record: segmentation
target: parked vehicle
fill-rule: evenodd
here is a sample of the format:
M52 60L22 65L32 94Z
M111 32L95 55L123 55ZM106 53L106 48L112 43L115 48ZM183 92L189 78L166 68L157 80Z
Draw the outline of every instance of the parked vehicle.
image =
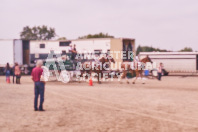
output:
M5 67L6 63L9 63L11 67L12 66L13 66L16 61L22 68L22 72L23 74L25 70L27 75L29 72L29 66L26 65L29 65L29 57L28 53L29 53L28 49L29 45L29 41L25 40L15 39L9 40L5 40L1 39L0 42L0 75L4 74L3 69Z
M21 73L24 74L30 74L32 70L35 65L36 60L41 59L45 61L48 57L48 54L52 51L54 51L55 55L62 55L69 54L70 45L76 45L76 48L77 52L87 57L83 59L87 59L96 54L100 55L102 53L109 53L112 51L117 51L121 53L117 53L113 52L112 55L113 59L114 58L116 63L111 65L111 67L114 71L118 71L120 67L120 64L125 61L132 61L132 59L130 58L123 59L123 53L120 51L133 51L135 54L135 39L123 38L95 38L91 39L87 39L67 40L63 41L55 40L22 40L18 39L4 40L0 39L0 74L4 74L3 71L3 67L4 69L6 63L10 63L12 67L16 61L17 62L21 68ZM66 67L69 64L65 64Z

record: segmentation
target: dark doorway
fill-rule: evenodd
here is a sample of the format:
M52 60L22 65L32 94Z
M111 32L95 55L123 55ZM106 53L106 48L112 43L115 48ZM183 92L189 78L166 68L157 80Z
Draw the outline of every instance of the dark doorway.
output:
M133 60L132 56L131 58L132 54L131 52L133 51L132 41L130 40L123 40L123 55L121 56L125 57L124 56L126 57L124 58L123 59L124 63L126 60L127 62L130 61L128 62L133 61Z
M27 40L23 40L23 64L28 64L29 66L30 60L30 47L29 42L31 41Z

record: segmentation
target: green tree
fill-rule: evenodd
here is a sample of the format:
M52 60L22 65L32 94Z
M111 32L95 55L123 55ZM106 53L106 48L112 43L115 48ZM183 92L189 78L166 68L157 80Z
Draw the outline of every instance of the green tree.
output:
M142 49L140 45L137 47L136 54L137 56L141 51L142 53Z
M44 25L42 26L36 26L32 27L32 28L28 26L24 27L22 32L20 34L21 39L32 40L49 40L55 37L56 36L55 29L53 28L48 28L48 27Z
M146 46L140 46L140 44L137 48L136 53L137 56L140 52L170 52L164 49L154 48L151 46L152 47Z
M67 40L66 37L61 37L56 40Z
M77 38L79 39L83 39L96 38L114 38L114 36L108 35L108 33L105 34L101 32L102 33L94 34L90 34L83 36Z
M186 47L182 49L178 52L193 52L192 48L188 47Z

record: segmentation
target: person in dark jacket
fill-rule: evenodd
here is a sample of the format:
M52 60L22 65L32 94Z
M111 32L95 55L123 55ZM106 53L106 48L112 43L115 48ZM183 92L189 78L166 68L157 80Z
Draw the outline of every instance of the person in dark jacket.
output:
M15 64L12 68L12 72L13 80L13 85L15 82L15 68L16 62Z
M9 83L10 83L10 81L11 69L9 63L7 63L5 68L5 72L4 70L6 77L6 82Z
M161 81L162 71L163 66L162 63L160 63L158 69L158 80Z

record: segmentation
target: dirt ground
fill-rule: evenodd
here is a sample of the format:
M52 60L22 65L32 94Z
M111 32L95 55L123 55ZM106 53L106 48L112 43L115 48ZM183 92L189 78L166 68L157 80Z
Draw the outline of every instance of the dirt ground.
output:
M61 132L198 132L198 77L175 77L171 76L162 78L162 81L151 79L146 80L146 84L141 84L140 79L134 84L125 84L127 83L120 84L116 79L112 82L104 82L101 84L94 83L94 86L89 86L87 82L71 82L67 84L53 81L46 84L45 99L44 106L45 112L34 111L33 107L34 91L33 83L29 76L22 77L22 85L10 84L5 84L5 77L0 76L0 132L56 132L54 131Z

